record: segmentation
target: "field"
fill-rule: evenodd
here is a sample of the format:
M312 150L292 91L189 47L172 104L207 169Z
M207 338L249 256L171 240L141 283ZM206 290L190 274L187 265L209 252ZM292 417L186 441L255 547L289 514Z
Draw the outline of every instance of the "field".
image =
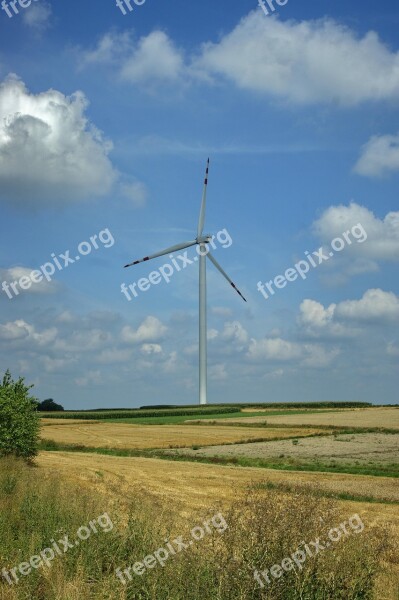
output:
M64 519L77 523L96 511L109 513L117 525L112 535L88 546L88 555L77 552L53 568L58 576L51 578L44 572L12 589L0 585L0 600L76 600L85 599L130 600L134 598L153 600L301 600L399 600L399 508L398 461L399 453L398 408L302 408L294 407L236 409L228 414L194 415L173 414L88 420L84 419L41 418L41 433L43 448L19 491L22 505L14 514L15 524L0 518L0 533L9 540L10 556L0 556L6 566L24 560L23 540L14 543L12 532L29 505L30 514L38 513L36 528L44 527L41 511L53 510L50 529L42 532L42 541L30 542L30 554L47 539ZM278 562L302 540L315 538L320 522L332 527L356 512L364 522L364 532L290 576L282 586L262 590L253 583L252 564L264 564L266 555ZM202 517L221 511L229 523L228 532L188 551L178 560L122 587L115 576L115 568L139 560L163 543L166 535L187 531ZM6 491L17 485L9 475L2 476L0 460L0 505L3 515L11 515ZM241 574L238 581L235 564Z
M364 434L342 434L334 436L316 437L298 440L262 442L236 445L213 445L207 448L195 450L187 449L183 452L198 456L242 456L250 458L275 458L282 457L286 458L307 459L329 460L343 464L351 464L356 460L359 464L382 463L399 463L399 435L393 435L377 433L366 433Z
M274 439L310 435L324 432L320 429L314 428L305 429L293 428L280 429L276 428L267 429L257 428L246 429L240 427L212 426L211 427L186 425L182 426L166 425L159 426L118 423L84 423L66 421L54 424L46 422L42 430L42 438L53 440L58 443L77 444L94 448L124 448L139 449L184 447L194 445L230 444L255 439Z
M300 484L334 494L345 493L349 495L373 497L377 500L390 500L399 502L399 486L394 478L378 478L343 474L317 473L289 473L273 470L181 462L139 457L131 458L109 456L89 455L84 453L52 452L43 452L39 459L39 464L49 470L62 473L66 477L82 481L111 495L115 494L115 490L128 501L137 489L167 504L171 503L186 514L193 509L198 509L213 505L219 501L232 502L238 492L255 483L270 482L276 484ZM397 507L389 507L388 515L398 512Z
M258 424L266 422L273 425L285 424L293 426L298 425L310 425L314 426L321 425L327 426L366 427L379 427L384 428L399 429L399 408L392 408L384 407L382 408L363 408L313 413L305 412L299 415L288 414L282 415L272 415L269 411L265 411L265 416L252 416L247 412L248 416L244 417L229 419L229 422L244 423L256 423Z

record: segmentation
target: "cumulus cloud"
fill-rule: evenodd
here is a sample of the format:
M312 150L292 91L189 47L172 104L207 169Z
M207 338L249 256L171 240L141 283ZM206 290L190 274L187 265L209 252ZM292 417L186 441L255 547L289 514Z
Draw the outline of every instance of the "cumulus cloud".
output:
M311 368L321 368L329 365L339 353L339 349L335 348L329 350L318 344L306 344L285 340L281 338L265 338L258 340L252 338L249 345L247 356L250 362L261 363L267 361L288 363L292 363L305 366Z
M46 346L49 344L54 342L57 336L57 329L54 327L39 331L31 324L22 319L18 319L13 322L8 322L4 324L0 324L0 341L9 341L22 340L26 343L34 343L34 345L42 346Z
M23 290L18 284L16 288L20 294L27 294L31 293L36 294L48 294L55 293L60 288L60 284L55 281L47 281L44 277L42 281L36 283L29 277L34 269L21 266L18 266L7 269L0 269L0 279L2 283L5 282L9 284L18 281L23 277L28 277L32 282L31 286L26 290ZM9 297L9 294L14 297L14 293L11 288L8 295L4 289L0 290Z
M162 346L158 344L157 344L146 343L141 346L141 352L146 355L157 354L163 353L162 352Z
M313 337L322 337L343 338L355 336L358 331L342 324L334 321L337 305L332 303L326 308L320 303L310 299L305 299L300 306L300 313L298 317L298 324L305 333Z
M344 232L353 230L355 234L350 233L351 244L347 243L341 254L335 254L334 259L324 264L330 268L341 266L341 271L335 279L337 283L344 282L349 276L378 270L378 261L399 261L399 211L387 213L384 218L379 218L369 209L352 201L348 206L344 205L338 205L332 206L325 210L319 219L314 222L312 228L314 234L318 237L325 247L329 247L334 238L341 237Z
M231 343L238 348L243 347L248 341L249 337L247 332L239 321L225 322L224 328L221 335L223 341Z
M29 92L22 81L16 75L10 75L0 85L0 200L13 201L20 204L59 203L77 201L93 196L100 196L108 192L117 176L107 155L111 149L111 143L105 140L101 132L90 123L85 115L88 103L83 93L77 92L68 97L56 90L49 90L36 95Z
M368 289L360 299L354 300L345 300L337 304L333 303L325 307L320 303L310 299L304 300L301 304L297 322L301 333L311 337L322 339L336 339L354 338L362 334L367 334L368 330L361 326L378 325L383 327L399 320L399 299L394 293L384 291L380 289Z
M163 337L167 330L167 327L157 318L153 316L148 316L139 327L136 331L128 325L124 326L121 333L121 340L127 343L140 343L157 341Z
M164 31L156 30L147 35L135 40L130 32L119 33L114 31L104 35L93 50L82 52L80 56L82 66L93 64L117 65L119 78L130 83L150 84L159 83L177 82L184 73L184 56Z
M371 177L381 177L399 171L399 134L395 135L390 135L374 136L363 146L361 154L353 170L360 175Z
M336 308L337 317L344 319L363 321L377 321L388 322L399 321L399 298L392 292L386 292L380 289L368 289L360 300L347 300L338 304Z
M399 98L399 53L392 52L372 30L362 37L349 28L331 19L296 22L292 20L284 22L273 18L266 19L259 10L244 17L237 26L217 43L206 43L195 65L207 74L226 77L240 88L285 99L293 103L306 105L320 102L335 103L342 106L353 106L365 101L395 99Z
M142 82L146 83L156 81L172 82L178 80L182 74L184 61L181 53L175 46L168 36L163 31L154 31L147 36L141 38L132 54L125 62L121 70L121 78L132 83Z

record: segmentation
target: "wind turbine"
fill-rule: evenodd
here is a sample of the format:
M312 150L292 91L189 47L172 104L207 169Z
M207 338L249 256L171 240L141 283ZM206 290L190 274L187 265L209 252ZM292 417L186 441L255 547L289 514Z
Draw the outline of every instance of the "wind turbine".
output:
M180 243L158 252L127 264L125 268L165 255L197 245L197 253L199 256L199 404L203 405L207 404L207 322L206 299L206 259L207 257L246 303L247 301L236 286L209 251L207 245L212 240L212 236L208 235L203 235L203 231L205 219L207 190L209 169L209 157L207 162L205 179L200 212L197 230L197 237L193 240Z

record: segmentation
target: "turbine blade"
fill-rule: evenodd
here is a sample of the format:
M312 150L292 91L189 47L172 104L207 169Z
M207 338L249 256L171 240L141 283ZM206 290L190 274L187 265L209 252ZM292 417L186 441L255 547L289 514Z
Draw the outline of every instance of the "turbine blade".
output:
M208 252L207 256L215 266L225 278L241 297L245 302L247 302L246 298L245 298L233 282L219 264L213 256Z
M205 219L206 205L206 201L207 189L209 169L209 159L208 157L205 178L204 182L204 186L202 199L200 212L198 224L197 235L199 237L202 235L204 226Z
M192 241L188 241L170 247L166 249L145 257L139 260L137 260L125 265L124 268L126 268L158 257L190 247L197 244L196 240Z

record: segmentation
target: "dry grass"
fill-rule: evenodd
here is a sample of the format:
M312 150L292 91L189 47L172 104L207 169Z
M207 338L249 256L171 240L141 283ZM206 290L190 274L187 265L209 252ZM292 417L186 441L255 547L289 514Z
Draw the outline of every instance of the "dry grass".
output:
M286 425L304 425L315 426L319 425L328 426L369 427L379 427L399 430L399 408L384 408L365 408L341 410L336 412L323 412L317 413L290 415L267 415L267 423L273 425L285 424ZM234 419L219 419L222 421L232 423L265 423L265 417L257 416L259 417L246 417Z
M303 429L294 428L280 429L249 428L217 426L164 425L139 425L111 423L73 423L64 421L60 424L45 424L41 431L41 437L61 443L77 444L95 448L103 447L112 448L146 449L153 448L176 448L196 445L200 446L241 442L245 440L283 438L298 436L311 435L320 431L315 428Z

